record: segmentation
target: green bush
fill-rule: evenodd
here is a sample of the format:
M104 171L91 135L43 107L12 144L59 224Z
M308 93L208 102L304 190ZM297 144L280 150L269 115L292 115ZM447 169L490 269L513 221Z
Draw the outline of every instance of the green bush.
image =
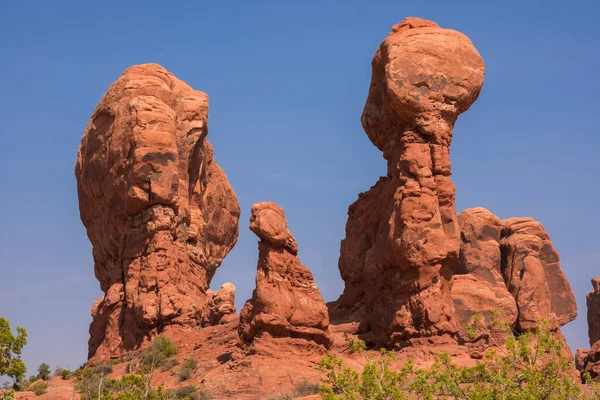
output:
M14 400L14 390L10 389L10 385L3 385L3 387L4 388L0 389L0 400Z
M192 359L189 359L185 360L182 366L178 375L179 379L180 382L185 381L191 378L197 367L197 361L196 361Z
M307 380L303 380L296 385L292 394L269 398L269 400L292 400L296 398L301 397L318 394L320 390L320 385L308 382Z
M366 363L362 371L357 371L344 365L342 359L330 353L321 360L318 368L325 374L321 388L322 396L326 400L349 399L353 400L364 399L400 400L415 398L424 400L443 399L488 400L502 399L509 400L549 400L600 399L600 392L596 386L584 387L572 377L573 361L565 358L562 352L563 341L554 334L547 322L543 322L535 331L516 335L506 324L499 321L495 312L492 317L494 325L504 331L506 344L486 353L484 360L473 367L457 367L446 352L437 356L433 365L426 369L416 369L412 361L405 362L400 369L391 369L395 355L383 348L377 360L372 359L360 344L354 343L354 348L365 356ZM478 336L486 326L480 318L475 318L469 330Z
M122 357L117 359L113 359L109 360L108 364L110 365L114 365L118 364L123 363L130 360L132 358L128 356L129 357Z
M210 400L210 396L206 393L202 391L198 391L198 387L191 385L187 385L189 386L184 386L176 389L171 393L171 397L175 399L190 400Z
M185 386L175 389L173 394L175 398L179 399L188 398L194 398L197 392L197 387L196 387L192 385L187 385L189 386Z
M132 361L125 365L125 372L129 374L130 373L134 373L140 365L139 362L133 361Z
M83 374L84 368L85 367L80 367L71 372L71 377L78 378Z
M158 336L146 350L141 355L140 359L139 372L146 373L152 371L157 367L161 367L167 360L177 354L178 349L177 345L167 338L163 336Z
M66 380L70 378L72 373L67 369L62 369L60 373L61 378L64 380Z
M95 400L99 398L102 400L135 400L139 399L156 400L171 400L171 398L161 385L156 389L151 388L146 380L142 376L134 374L125 375L119 379L107 379L97 374L84 373L80 382L76 385L76 389L81 393L81 400Z
M24 363L21 359L22 348L27 344L27 333L25 329L21 327L16 326L17 336L12 333L9 320L0 317L0 376L5 376L11 379L13 383L13 388L17 388L25 376L26 371L26 367Z
M37 382L31 387L31 391L32 391L38 396L39 396L46 393L47 385L47 383L43 382Z
M311 395L318 394L320 390L320 384L311 383L306 380L303 380L297 384L293 393L293 397L302 397Z
M41 380L47 381L50 379L51 375L51 370L50 365L46 363L42 363L38 368L38 376L37 374L38 379L43 379Z
M173 358L168 358L170 359L165 360L160 369L162 372L170 370L174 367L178 365L179 365L179 361L177 359Z

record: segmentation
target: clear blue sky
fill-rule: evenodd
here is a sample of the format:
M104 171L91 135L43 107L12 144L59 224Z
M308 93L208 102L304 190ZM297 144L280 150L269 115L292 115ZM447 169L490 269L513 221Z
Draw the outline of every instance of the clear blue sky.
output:
M596 1L309 1L184 1L4 1L0 2L0 222L0 315L28 329L30 337L24 356L32 371L42 362L74 368L85 361L91 305L101 293L93 274L92 251L79 217L73 168L81 135L92 112L108 86L131 64L158 62L193 87L207 92L210 98L209 135L218 162L226 172L238 196L243 211L239 241L217 273L212 286L231 280L236 286L238 307L252 294L257 257L256 237L248 230L249 207L256 201L275 201L283 207L300 247L300 259L312 270L326 300L335 300L344 288L337 269L340 241L343 237L348 205L386 173L384 160L361 129L360 116L368 90L371 57L392 26L407 16L421 16L469 35L487 65L486 80L479 100L456 124L452 158L458 210L482 205L503 218L529 215L543 222L562 257L562 265L577 295L580 317L563 329L572 348L587 346L585 295L590 289L590 277L600 274L599 159L600 11Z

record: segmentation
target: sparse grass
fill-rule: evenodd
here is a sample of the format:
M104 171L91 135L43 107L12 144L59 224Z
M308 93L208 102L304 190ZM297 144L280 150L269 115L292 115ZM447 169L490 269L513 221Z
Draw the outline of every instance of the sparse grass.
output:
M196 361L192 359L187 359L183 364L178 375L179 376L179 380L180 382L185 381L191 378L197 367L197 361Z
M308 395L318 394L320 389L320 385L315 383L308 382L307 380L303 380L297 384L294 391L293 395L296 397L310 396Z
M319 393L320 388L319 384L311 383L306 380L303 380L296 385L293 393L276 397L269 398L269 400L292 400L296 398L301 397L307 396Z
M178 360L174 358L170 358L166 360L165 360L163 364L160 369L163 372L170 370L174 367L180 364Z
M211 398L207 393L203 391L199 391L197 387L193 385L187 385L189 386L184 386L171 391L171 397L178 399L201 400L210 400Z

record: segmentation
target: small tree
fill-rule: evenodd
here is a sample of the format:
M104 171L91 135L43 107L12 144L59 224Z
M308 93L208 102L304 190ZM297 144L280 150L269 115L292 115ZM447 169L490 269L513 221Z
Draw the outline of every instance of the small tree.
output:
M158 336L146 350L141 354L141 363L139 371L148 375L145 392L143 398L144 400L148 398L151 391L151 384L155 368L162 366L169 358L177 354L178 350L177 345L167 338L163 336Z
M50 365L46 363L42 363L38 368L38 373L37 378L42 380L47 381L50 379L51 373Z
M0 376L6 376L13 380L13 388L17 388L19 384L23 379L26 371L26 367L24 363L21 359L21 353L23 348L27 343L27 333L25 329L21 327L16 326L17 336L13 335L10 326L10 322L5 318L0 317Z

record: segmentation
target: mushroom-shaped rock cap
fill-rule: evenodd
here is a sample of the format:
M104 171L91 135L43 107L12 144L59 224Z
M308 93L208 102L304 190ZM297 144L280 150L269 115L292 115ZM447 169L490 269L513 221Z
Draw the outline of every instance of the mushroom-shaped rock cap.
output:
M294 255L298 253L298 247L295 239L288 228L284 212L282 208L273 202L260 202L253 205L251 209L250 230L256 234L260 238L270 243L275 246L284 248Z
M414 130L417 134L432 138L426 140L440 144L449 144L451 137L451 130L459 114L467 110L479 95L484 79L484 62L469 39L461 33L453 30L440 28L436 23L418 18L408 18L399 24L395 25L389 35L381 44L372 62L373 70L370 91L362 116L363 126L372 142L385 153L388 147L398 143L396 136Z

